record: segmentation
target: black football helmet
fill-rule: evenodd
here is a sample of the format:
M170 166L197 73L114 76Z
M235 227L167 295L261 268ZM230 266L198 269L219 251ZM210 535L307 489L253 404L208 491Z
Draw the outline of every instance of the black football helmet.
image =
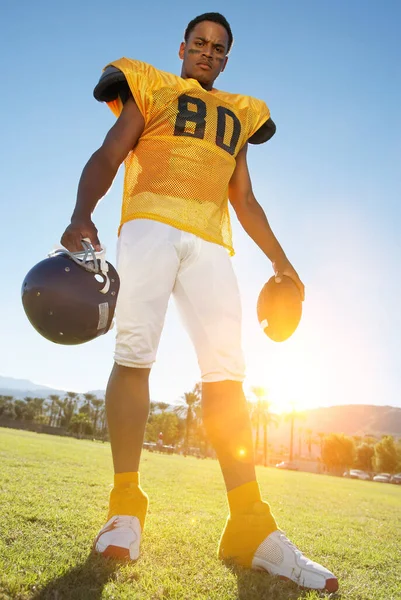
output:
M83 252L70 252L64 248L57 249L30 270L23 281L21 293L24 310L31 324L41 335L52 342L67 345L81 344L108 332L112 325L119 288L119 277L114 267L105 260L105 251L96 252L88 240L82 240Z

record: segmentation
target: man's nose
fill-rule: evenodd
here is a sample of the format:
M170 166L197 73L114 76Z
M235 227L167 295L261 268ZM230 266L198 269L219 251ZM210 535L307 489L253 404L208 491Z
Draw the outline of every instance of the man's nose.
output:
M213 50L212 45L208 45L203 47L203 53L206 57L211 58L213 57Z

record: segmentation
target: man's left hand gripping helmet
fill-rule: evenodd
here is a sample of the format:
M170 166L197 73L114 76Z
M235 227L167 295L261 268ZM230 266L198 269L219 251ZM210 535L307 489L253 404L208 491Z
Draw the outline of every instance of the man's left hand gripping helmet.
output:
M119 289L119 278L116 270L105 258L105 252L96 252L88 241L82 240L83 251L72 253L63 248L56 250L29 271L22 284L22 300L25 312L32 325L42 336L55 343L67 345L81 344L106 333L111 328Z

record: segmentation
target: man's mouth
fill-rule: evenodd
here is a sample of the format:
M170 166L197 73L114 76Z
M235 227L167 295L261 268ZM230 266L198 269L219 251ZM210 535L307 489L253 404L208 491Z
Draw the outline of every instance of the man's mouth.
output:
M212 68L211 64L204 61L201 61L196 63L198 67L199 66L205 68L210 69Z

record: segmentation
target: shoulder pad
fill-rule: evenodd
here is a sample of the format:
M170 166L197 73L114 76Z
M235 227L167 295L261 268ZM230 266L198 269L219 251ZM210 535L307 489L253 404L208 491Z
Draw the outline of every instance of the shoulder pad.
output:
M119 96L124 104L130 96L130 90L124 74L120 70L113 66L108 66L102 74L98 83L94 89L93 96L100 102L110 102L114 100Z
M254 144L260 144L265 142L269 140L275 134L276 130L276 126L270 117L248 140L249 143Z

